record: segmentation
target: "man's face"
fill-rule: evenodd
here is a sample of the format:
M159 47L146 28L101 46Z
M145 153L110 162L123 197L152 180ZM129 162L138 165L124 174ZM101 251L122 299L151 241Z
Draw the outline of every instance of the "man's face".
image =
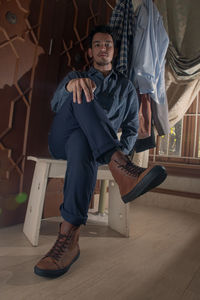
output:
M95 68L107 68L112 67L112 61L114 53L114 45L113 40L111 35L106 33L96 33L93 38L92 43L92 48L89 48L88 53L91 58L93 58L93 64Z

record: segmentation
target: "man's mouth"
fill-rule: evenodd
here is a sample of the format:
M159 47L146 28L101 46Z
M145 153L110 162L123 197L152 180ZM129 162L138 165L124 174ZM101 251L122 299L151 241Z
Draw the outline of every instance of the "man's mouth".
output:
M106 57L108 55L105 53L103 53L98 55L101 57Z

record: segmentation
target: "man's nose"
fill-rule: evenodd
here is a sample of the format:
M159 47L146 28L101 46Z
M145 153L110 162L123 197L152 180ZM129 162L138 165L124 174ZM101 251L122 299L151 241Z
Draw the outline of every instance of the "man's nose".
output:
M105 44L101 44L101 50L104 51L106 50L106 45Z

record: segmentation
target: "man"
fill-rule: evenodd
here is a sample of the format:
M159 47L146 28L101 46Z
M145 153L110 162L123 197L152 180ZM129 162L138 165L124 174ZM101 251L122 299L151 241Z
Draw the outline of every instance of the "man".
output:
M63 219L56 242L49 252L39 261L34 270L37 275L49 277L56 277L65 273L78 258L80 253L78 241L81 224L86 224L89 204L95 187L98 164L108 164L113 176L118 184L122 199L125 203L129 202L162 182L166 178L166 173L163 167L159 166L152 168L145 169L134 165L125 154L129 154L133 147L136 140L138 127L138 101L135 89L130 81L112 69L112 61L114 53L114 44L111 31L108 26L98 26L91 33L88 54L93 60L93 66L86 72L72 72L62 81L57 90L52 101L52 107L56 114L49 135L49 149L54 158L67 159L67 168L64 187L64 201L60 208ZM122 131L120 142L116 134L120 127Z

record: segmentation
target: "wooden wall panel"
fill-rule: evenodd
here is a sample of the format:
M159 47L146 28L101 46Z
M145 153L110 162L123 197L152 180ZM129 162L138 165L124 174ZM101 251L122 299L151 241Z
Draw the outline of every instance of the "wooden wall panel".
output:
M38 62L38 58L42 51L38 44L38 38L33 31L36 24L30 24L29 19L31 12L31 0L2 0L0 3L0 98L0 112L1 116L0 127L0 164L3 166L0 178L0 226L10 225L21 222L24 217L25 203L19 203L17 196L23 191L23 186L25 158L27 147L27 140L32 97L33 80L36 66ZM41 13L44 1L37 1L41 3L37 12L37 25L40 24Z

